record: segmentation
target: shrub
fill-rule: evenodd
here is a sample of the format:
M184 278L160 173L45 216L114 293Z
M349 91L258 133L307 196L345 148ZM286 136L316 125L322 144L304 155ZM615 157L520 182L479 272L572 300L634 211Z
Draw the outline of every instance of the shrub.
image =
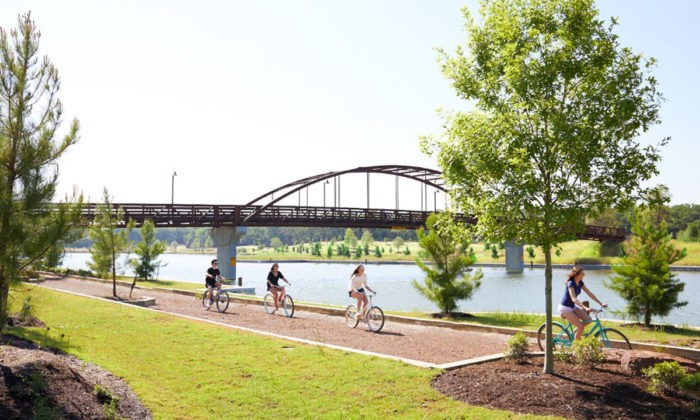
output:
M602 363L605 359L602 343L595 337L591 336L587 337L583 337L579 340L575 340L572 345L573 360L578 366L593 367Z
M507 348L505 352L505 359L514 361L520 364L524 363L527 357L528 344L528 340L526 335L522 332L518 332L512 337L507 341Z
M688 374L681 378L679 385L680 390L684 391L696 396L696 397L700 396L700 372L697 372L693 374Z
M648 391L654 394L665 393L671 391L678 390L681 382L686 375L685 371L681 365L675 361L657 363L652 367L650 367L642 370L642 373L649 379L649 383L647 387Z

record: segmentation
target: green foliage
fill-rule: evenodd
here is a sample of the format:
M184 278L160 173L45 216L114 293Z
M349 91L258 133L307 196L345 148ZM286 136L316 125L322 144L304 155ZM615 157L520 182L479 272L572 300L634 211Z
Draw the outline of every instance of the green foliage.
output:
M450 313L456 309L458 300L469 300L474 290L480 286L480 280L483 275L479 270L470 275L467 270L475 261L475 257L469 246L468 236L459 234L464 231L459 228L453 229L449 222L451 218L448 214L431 214L426 221L427 232L423 229L418 230L419 243L425 262L420 257L416 259L417 266L426 274L425 284L421 284L413 278L412 285L420 293L438 306L445 313ZM441 230L442 224L446 227Z
M585 336L578 340L574 340L571 347L573 362L579 366L586 367L594 367L604 362L605 358L603 351L603 346L599 339L593 336Z
M638 208L635 212L635 218L632 228L633 235L626 249L624 258L621 264L612 264L612 269L617 275L610 278L606 285L621 296L627 302L626 311L630 316L644 320L645 326L650 326L652 315L667 315L673 308L682 307L688 303L678 301L679 294L684 290L684 284L676 279L676 275L671 271L669 265L685 257L685 249L681 250L676 249L671 242L671 237L667 232L665 221L656 220L653 210Z
M688 223L687 227L682 231L678 232L678 239L683 241L692 242L700 242L700 220L695 220L695 221Z
M24 300L21 308L18 314L19 319L22 321L26 321L34 316L34 308L31 302L31 296L27 296Z
M139 258L130 260L135 273L138 278L146 280L152 278L154 273L157 271L161 264L158 258L166 249L167 245L162 241L155 239L155 228L152 220L146 220L140 229L141 239L134 247L134 252Z
M648 391L654 394L665 393L672 391L678 390L682 379L687 375L683 367L677 361L672 361L668 362L660 362L651 367L646 368L641 371L649 380L647 388Z
M451 57L440 49L440 60L443 72L451 81L459 96L473 104L472 111L443 114L445 131L440 139L422 138L422 148L429 154L436 154L456 209L477 219L477 235L499 242L511 240L541 246L545 259L545 312L551 322L552 252L560 242L572 239L584 229L585 220L608 208L629 206L643 183L658 173L659 152L656 146L642 147L637 141L638 136L660 121L659 112L662 97L651 71L654 62L620 45L611 25L607 25L600 19L593 0L484 0L480 9L481 19L475 19L465 8L467 43ZM552 373L551 348L547 345L545 372Z
M345 244L347 248L352 248L354 249L357 245L358 241L357 237L354 232L351 228L347 228L345 232L344 240L344 244ZM347 255L349 256L349 251ZM344 255L346 254L341 254Z
M409 248L408 247L407 245L403 251L403 254L406 255L410 255L411 252Z
M364 229L363 232L360 242L366 250L367 249L375 242L374 237L372 233L369 229Z
M496 246L493 246L491 249L491 258L495 259L499 258L499 255L498 250Z
M394 247L397 251L401 249L400 248L404 247L405 242L404 241L400 236L396 236L392 242L392 243Z
M380 248L379 246L375 246L374 252L373 255L378 258L380 258L382 257L382 253Z
M529 344L527 336L522 331L518 332L512 337L507 341L507 348L504 354L505 359L514 361L520 364L525 362L527 358Z
M270 247L275 249L280 248L284 246L284 243L277 237L273 237L270 241Z
M535 249L533 246L529 245L526 247L526 251L528 255L531 260L535 258Z
M117 230L117 227L123 218L123 211L119 208L114 210L106 187L103 192L103 203L98 206L96 212L93 222L89 229L88 234L89 238L93 240L93 244L90 249L91 257L91 261L88 261L88 267L102 278L107 278L111 271L113 283L113 294L116 298L116 278L117 258L120 253L126 250L130 247L129 235L134 226L134 222L130 220L127 224L125 228Z
M79 218L83 198L75 193L58 206L52 205L58 182L58 161L65 151L78 141L78 121L73 119L66 133L61 135L58 130L62 122L62 106L58 96L60 85L58 71L47 57L39 54L40 33L32 20L29 12L18 17L17 28L10 31L0 28L0 130L0 330L6 323L8 312L8 296L10 285L18 281L22 270L39 263L50 248L66 238Z

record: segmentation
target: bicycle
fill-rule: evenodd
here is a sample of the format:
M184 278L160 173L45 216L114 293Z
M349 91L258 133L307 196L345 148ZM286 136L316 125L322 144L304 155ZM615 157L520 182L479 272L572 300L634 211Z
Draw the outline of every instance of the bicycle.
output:
M291 318L293 316L295 308L293 298L289 294L285 292L284 296L280 302L278 299L278 306L282 306L284 312L286 316ZM270 314L274 313L276 309L275 310L274 300L275 298L272 292L268 291L264 297L264 308L267 313ZM281 289L281 286L271 286L274 288Z
M600 340L604 347L609 348L615 348L632 349L631 345L627 337L621 332L612 328L603 327L599 316L605 311L596 309L589 311L593 315L593 319L584 322L584 329L590 324L593 326L583 331L583 336L594 336ZM552 322L552 338L555 351L562 349L564 347L570 347L574 339L575 334L573 325L568 320L565 326L557 322ZM546 322L539 327L537 334L537 340L540 350L544 351L546 343Z
M214 299L209 299L209 294L207 289L203 294L202 303L203 306L207 312L215 301L218 312L224 312L228 309L230 299L227 291L222 291L220 286L213 288L216 290L212 290L212 298Z
M363 316L359 314L356 306L352 304L348 305L345 311L345 315L346 325L350 328L355 328L361 320L367 323L368 329L373 332L379 332L383 328L385 321L385 317L382 309L380 307L373 305L373 298L377 293L370 295L364 294L370 298L367 306L364 311L365 315Z

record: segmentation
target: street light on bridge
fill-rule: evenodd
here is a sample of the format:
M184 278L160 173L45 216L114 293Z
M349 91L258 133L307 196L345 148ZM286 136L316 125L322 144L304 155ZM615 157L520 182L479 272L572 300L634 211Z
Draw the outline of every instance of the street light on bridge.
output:
M177 172L175 171L174 171L171 178L171 206L174 206L174 179L176 175L177 177Z
M327 179L324 184L323 182L323 206L325 209L326 205L326 185L331 183Z

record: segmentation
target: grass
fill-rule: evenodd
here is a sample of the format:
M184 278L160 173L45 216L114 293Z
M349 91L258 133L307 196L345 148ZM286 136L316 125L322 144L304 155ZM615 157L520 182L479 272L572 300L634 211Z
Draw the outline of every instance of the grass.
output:
M689 345L700 340L700 329L689 327L662 326L657 329L647 329L640 326L630 325L626 322L611 320L603 320L603 325L620 330L632 341L660 343L660 344ZM489 326L495 326L536 331L545 320L545 316L541 314L535 314L512 312L490 312L488 313L475 313L473 317L455 320L455 322ZM428 312L391 312L392 314L427 319L433 319ZM553 321L562 322L560 316L554 316Z
M259 336L209 324L116 304L79 297L35 287L11 292L13 309L17 311L26 296L31 296L35 314L49 326L45 329L35 328L7 327L6 332L71 353L83 360L97 364L125 379L156 418L302 417L367 418L391 417L414 418L513 418L513 413L470 406L447 398L430 388L430 381L438 372L411 366L398 362Z

